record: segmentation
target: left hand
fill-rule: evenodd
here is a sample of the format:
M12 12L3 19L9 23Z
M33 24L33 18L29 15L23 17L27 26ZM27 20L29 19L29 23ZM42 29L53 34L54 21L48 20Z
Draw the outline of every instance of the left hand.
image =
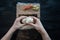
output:
M13 25L14 30L15 29L18 29L26 25L27 24L24 24L20 23L20 20L26 18L26 16L21 16L17 18L16 19Z

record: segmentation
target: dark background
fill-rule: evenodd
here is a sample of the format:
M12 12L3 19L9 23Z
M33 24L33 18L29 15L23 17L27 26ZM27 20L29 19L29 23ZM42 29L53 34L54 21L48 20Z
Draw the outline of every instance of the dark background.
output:
M16 4L18 1L21 2L27 2L40 3L41 7L41 19L42 23L50 36L52 39L53 40L60 40L59 36L60 38L60 0L0 0L0 38L7 32L12 25L16 17Z

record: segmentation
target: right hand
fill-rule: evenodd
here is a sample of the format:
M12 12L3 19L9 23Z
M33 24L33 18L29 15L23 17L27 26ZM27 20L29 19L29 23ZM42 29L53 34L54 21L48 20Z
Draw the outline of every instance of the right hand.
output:
M43 40L51 40L51 39L46 31L43 26L41 22L38 18L34 17L32 18L37 21L36 22L35 24L31 23L28 24L34 26L37 31L41 34Z
M34 26L35 29L37 29L41 30L45 27L43 27L41 22L38 18L34 17L32 18L36 21L34 25L34 23L29 23L29 25Z

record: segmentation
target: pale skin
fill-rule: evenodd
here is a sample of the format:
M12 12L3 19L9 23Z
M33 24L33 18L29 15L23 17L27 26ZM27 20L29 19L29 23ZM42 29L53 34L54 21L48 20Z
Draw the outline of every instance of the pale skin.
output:
M19 23L21 22L19 21L27 16L22 16L18 18L17 17L14 23L7 33L0 39L3 40L10 40L13 34L16 30L21 28L22 27L26 25L30 25L34 27L41 35L43 40L51 40L51 39L46 31L43 26L41 22L38 18L34 17L32 18L36 20L36 23L34 25L33 23L23 24Z

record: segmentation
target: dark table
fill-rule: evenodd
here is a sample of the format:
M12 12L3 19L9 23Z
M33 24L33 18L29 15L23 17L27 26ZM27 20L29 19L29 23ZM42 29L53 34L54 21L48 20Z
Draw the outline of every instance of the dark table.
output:
M52 39L53 40L59 40L60 38L59 39L60 34L59 36L60 32L60 0L0 0L0 38L7 32L12 25L16 17L16 3L19 2L29 2L40 3L41 7L41 20L43 25ZM15 37L16 32L14 35ZM13 38L14 38L14 37L13 36Z

